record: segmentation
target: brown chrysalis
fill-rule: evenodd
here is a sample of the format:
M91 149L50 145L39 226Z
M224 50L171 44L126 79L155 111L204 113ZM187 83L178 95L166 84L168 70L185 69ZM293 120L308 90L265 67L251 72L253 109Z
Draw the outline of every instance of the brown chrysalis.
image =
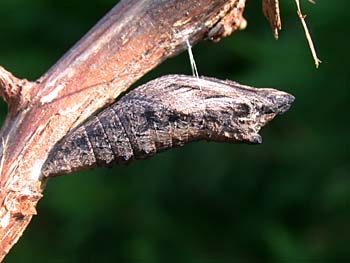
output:
M261 138L257 131L276 115L286 112L295 98L286 93L271 89L257 89L241 85L231 81L224 81L212 78L198 78L190 76L176 75L168 75L149 82L130 92L115 103L91 118L85 123L64 137L52 150L42 170L44 176L54 176L97 166L109 166L113 164L125 163L133 159L142 159L147 158L161 151L193 141L202 140L221 142L243 142L255 144L261 143Z

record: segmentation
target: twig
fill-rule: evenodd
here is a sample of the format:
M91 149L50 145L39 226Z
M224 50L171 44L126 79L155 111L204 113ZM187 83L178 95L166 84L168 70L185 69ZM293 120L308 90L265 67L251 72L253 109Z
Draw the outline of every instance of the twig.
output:
M319 65L322 61L318 58L315 47L314 46L311 35L309 32L305 19L306 16L302 14L300 7L300 3L299 0L295 0L297 7L297 13L299 17L305 32L306 37L312 54L316 67L317 69L319 66ZM312 0L309 0L309 2L314 3L316 3Z

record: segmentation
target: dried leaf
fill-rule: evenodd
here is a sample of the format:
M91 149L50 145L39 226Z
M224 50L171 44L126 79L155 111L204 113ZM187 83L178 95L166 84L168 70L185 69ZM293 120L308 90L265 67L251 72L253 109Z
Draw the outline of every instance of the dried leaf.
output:
M279 0L263 0L262 3L263 12L268 21L269 21L272 28L273 32L275 38L278 39L278 31L281 30L282 26L280 17Z

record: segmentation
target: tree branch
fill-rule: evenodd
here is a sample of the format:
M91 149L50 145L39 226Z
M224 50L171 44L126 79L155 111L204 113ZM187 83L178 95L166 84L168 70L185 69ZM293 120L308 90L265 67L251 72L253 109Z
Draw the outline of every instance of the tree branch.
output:
M35 82L18 80L1 68L0 73L1 94L9 106L9 113L1 130L0 161L1 166L0 219L0 260L2 260L21 235L35 213L35 207L42 194L46 180L41 177L41 168L49 152L58 140L100 108L110 103L123 91L147 72L169 57L175 55L186 48L186 39L192 44L204 38L218 39L229 34L239 27L244 20L242 16L245 0L170 0L166 1L158 0L122 0L84 37L43 76Z

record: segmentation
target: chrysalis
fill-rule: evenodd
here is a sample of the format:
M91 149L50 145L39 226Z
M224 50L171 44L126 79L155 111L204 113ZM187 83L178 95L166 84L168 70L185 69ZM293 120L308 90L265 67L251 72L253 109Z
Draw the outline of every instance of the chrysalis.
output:
M133 159L143 159L151 156L158 152L193 141L205 139L209 141L261 143L261 138L257 131L277 114L285 113L293 100L292 96L286 93L270 89L255 89L230 81L223 81L212 78L200 78L178 75L168 75L147 83L128 93L117 102L91 118L85 123L71 132L55 145L43 167L43 176L54 176L97 166L109 166L113 164L125 163Z

